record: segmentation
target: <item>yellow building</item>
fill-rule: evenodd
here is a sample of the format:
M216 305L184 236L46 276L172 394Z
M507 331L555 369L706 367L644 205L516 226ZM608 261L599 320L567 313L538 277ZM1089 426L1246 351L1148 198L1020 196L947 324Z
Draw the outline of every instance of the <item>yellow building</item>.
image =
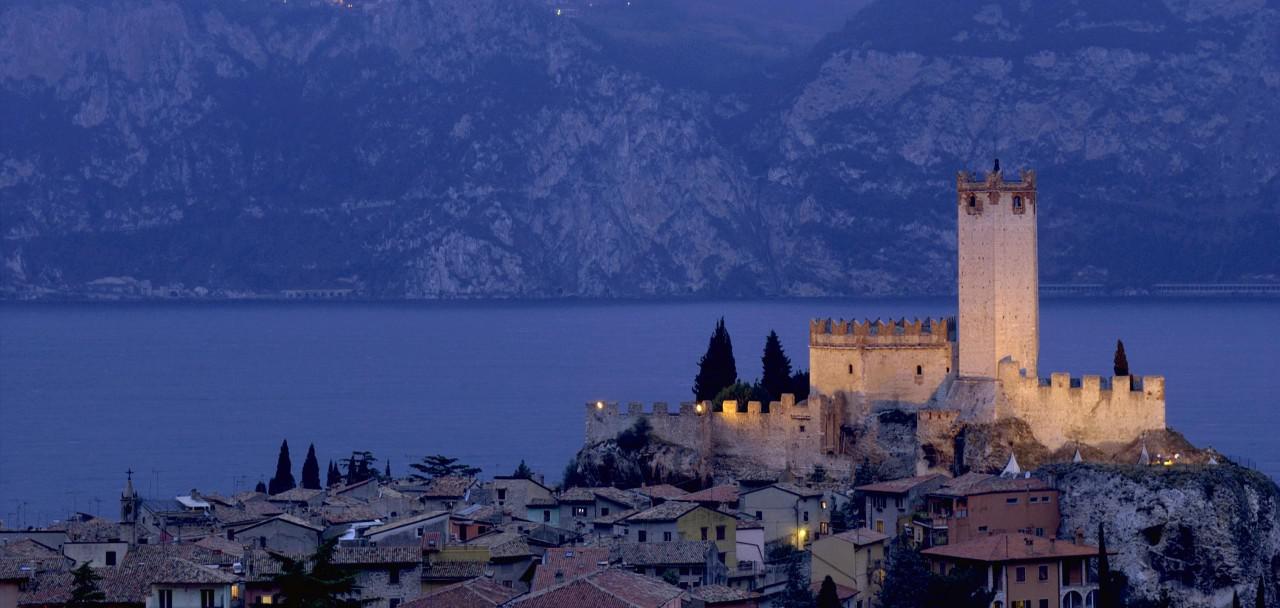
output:
M858 605L870 606L878 595L883 581L886 565L885 548L888 535L865 528L861 528L829 536L813 542L811 546L811 581L820 582L829 575L836 584L855 589L858 593L857 597Z
M737 567L736 546L736 519L729 514L713 510L696 503L676 501L669 501L657 506L631 515L618 522L627 527L626 538L632 542L712 541L716 544L720 559L732 572Z

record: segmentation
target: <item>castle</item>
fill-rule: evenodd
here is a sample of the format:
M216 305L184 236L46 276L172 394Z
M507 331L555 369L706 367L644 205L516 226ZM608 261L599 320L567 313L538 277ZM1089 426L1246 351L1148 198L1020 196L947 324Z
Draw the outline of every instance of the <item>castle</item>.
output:
M685 403L675 412L660 402L648 412L637 402L622 411L616 404L596 402L586 404L586 444L608 440L643 416L650 421L654 433L665 441L697 451L706 461L749 462L770 470L801 472L820 466L837 473L850 470L851 457L895 459L922 473L945 465L930 451L949 450L959 428L1016 418L1024 421L1036 440L1052 451L1072 443L1105 446L1131 442L1145 432L1165 429L1164 379L1160 376L1072 377L1064 372L1038 377L1039 329L1036 177L1034 171L1021 171L1017 180L1006 180L997 163L984 179L960 171L956 184L958 251L958 319L867 321L813 319L809 329L810 396L801 402L788 395L773 403Z

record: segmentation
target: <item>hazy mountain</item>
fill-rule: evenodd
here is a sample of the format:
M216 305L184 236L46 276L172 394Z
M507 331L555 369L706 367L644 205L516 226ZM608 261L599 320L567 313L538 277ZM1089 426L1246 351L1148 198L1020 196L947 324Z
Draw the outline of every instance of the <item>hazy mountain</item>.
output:
M762 53L725 41L752 40L749 10L735 22L735 33L708 42L727 55L751 60L696 88L707 59L689 69L650 60L664 45L635 32L669 30L667 40L698 40L716 13L710 1L695 20L578 12L556 17L554 4L505 0L330 2L88 2L23 0L0 11L0 229L4 235L0 288L13 297L79 289L96 278L118 276L231 292L351 285L377 297L739 295L946 292L954 285L953 188L956 168L987 168L993 155L1041 171L1041 270L1046 282L1088 278L1123 285L1165 280L1229 280L1280 275L1280 125L1280 16L1261 1L1075 2L878 2L805 52ZM759 40L805 40L771 30Z

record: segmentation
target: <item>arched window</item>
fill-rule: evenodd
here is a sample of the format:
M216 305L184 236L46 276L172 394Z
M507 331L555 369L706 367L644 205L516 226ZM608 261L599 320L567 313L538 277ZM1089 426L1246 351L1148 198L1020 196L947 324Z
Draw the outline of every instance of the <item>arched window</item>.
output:
M1096 608L1097 602L1097 594L1096 590L1092 590L1088 592L1085 598L1085 608Z
M916 374L917 376L921 376L923 374L922 367L921 365L917 365L916 368Z
M1013 209L1017 210L1021 210L1023 207L1023 200L1021 196L1013 196Z
M967 204L969 208L976 208L977 201L975 195L970 195L968 198Z
M854 365L850 364L848 366L848 374L852 375L854 373L853 370L853 366Z
M1084 599L1079 592L1073 590L1068 592L1064 597L1062 604L1063 608L1084 608Z

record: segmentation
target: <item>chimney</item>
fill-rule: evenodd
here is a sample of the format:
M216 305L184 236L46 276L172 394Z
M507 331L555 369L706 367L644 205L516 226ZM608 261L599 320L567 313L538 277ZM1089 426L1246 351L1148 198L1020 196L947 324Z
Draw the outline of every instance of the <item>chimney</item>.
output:
M1077 528L1075 531L1074 538L1075 544L1080 545L1084 545L1084 534L1082 528Z

